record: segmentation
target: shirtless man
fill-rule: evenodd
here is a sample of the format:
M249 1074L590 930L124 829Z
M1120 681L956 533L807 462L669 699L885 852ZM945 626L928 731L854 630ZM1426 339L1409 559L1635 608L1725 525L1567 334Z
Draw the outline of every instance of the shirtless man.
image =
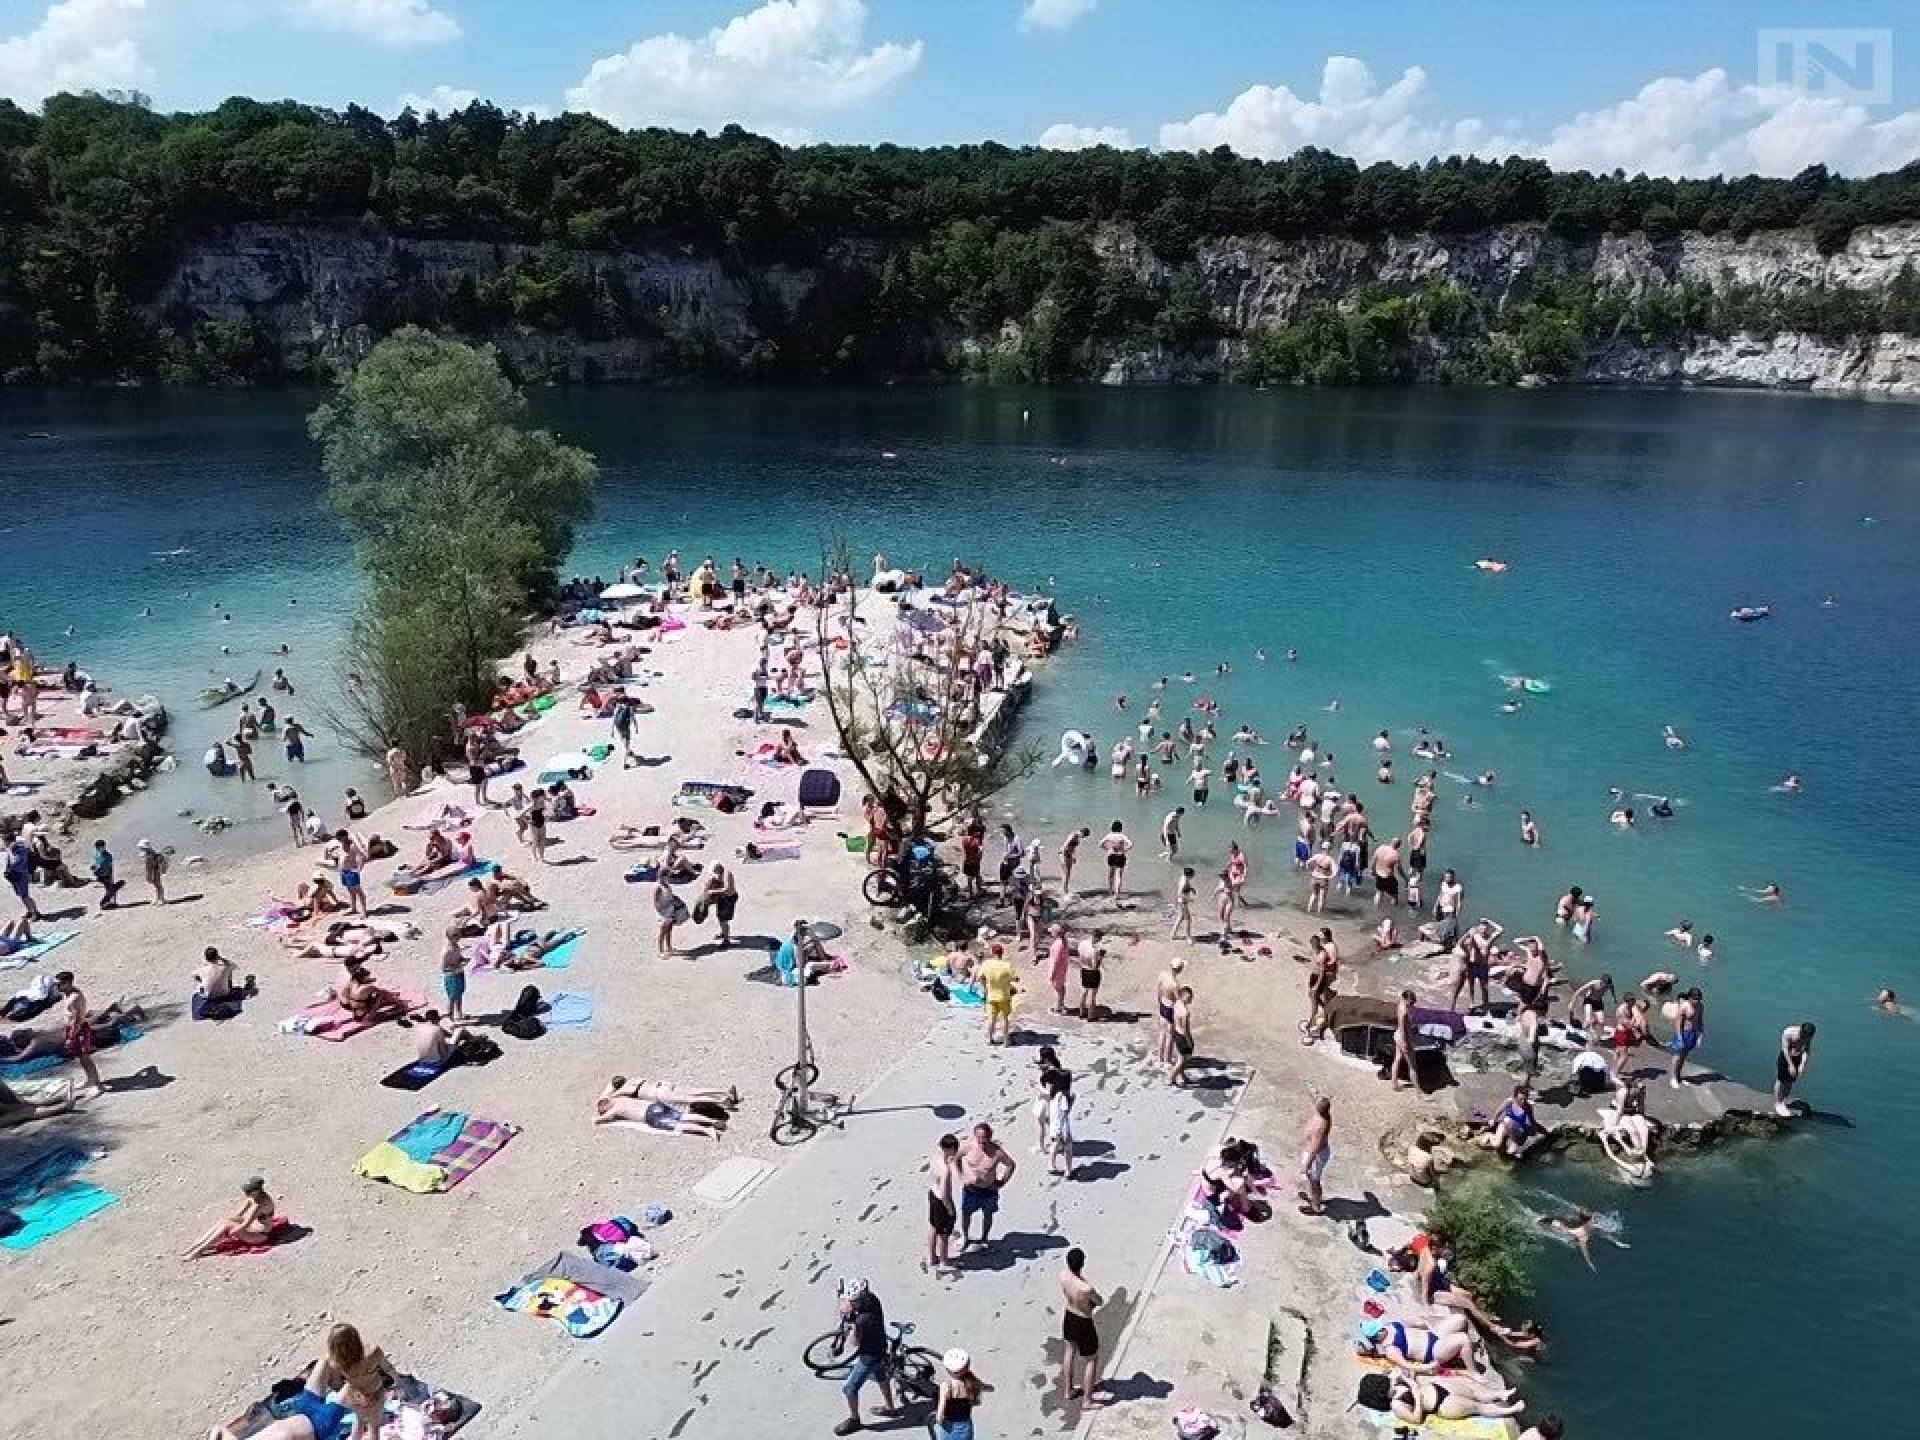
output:
M927 1267L935 1273L952 1274L955 1269L950 1256L951 1244L956 1226L955 1191L960 1144L953 1134L943 1134L929 1160L927 1181L929 1230L927 1254Z
M1192 1026L1192 1005L1194 993L1190 986L1178 989L1169 1026L1172 1055L1168 1073L1168 1082L1177 1086L1187 1085L1186 1071L1195 1049Z
M62 971L55 976L56 993L62 997L61 1004L64 1021L63 1047L66 1054L80 1065L86 1078L86 1086L81 1094L98 1094L104 1087L93 1056L96 1043L86 996L78 987L72 972Z
M1614 985L1610 974L1603 974L1578 986L1568 998L1568 1023L1591 1032L1598 1032L1605 1020L1607 999L1613 994Z
M1672 1057L1669 1080L1671 1088L1679 1090L1684 1082L1683 1070L1688 1058L1697 1047L1704 1035L1704 1002L1702 992L1696 987L1684 993L1671 1007L1676 1033L1667 1046Z
M209 946L204 951L202 964L195 971L196 990L190 1009L195 1018L218 1019L230 1018L239 1012L240 996L253 994L253 977L249 976L243 988L234 985L235 969L233 962L221 955L217 948Z
M1804 1021L1787 1027L1782 1031L1780 1051L1776 1058L1776 1078L1774 1088L1774 1114L1790 1119L1795 1113L1788 1103L1788 1098L1810 1062L1810 1053L1816 1028L1813 1022Z
M1162 1023L1157 1056L1161 1063L1171 1065L1173 1057L1173 1019L1180 986L1179 976L1185 967L1184 959L1176 957L1159 974L1156 980L1156 1009Z
M594 1102L594 1124L637 1123L657 1131L723 1140L729 1107L722 1101L687 1097L718 1094L711 1091L677 1091L661 1085L627 1081L626 1077L615 1075Z
M1313 1110L1306 1125L1302 1146L1300 1198L1306 1203L1302 1206L1302 1213L1317 1215L1324 1213L1323 1179L1331 1155L1332 1103L1330 1097L1323 1095L1316 1098Z
M1103 1403L1092 1394L1099 1384L1099 1336L1093 1315L1105 1299L1084 1277L1085 1253L1076 1246L1068 1251L1060 1284L1064 1296L1061 1396L1063 1403L1070 1404L1078 1397L1086 1409L1100 1408Z
M1455 951L1450 976L1451 985L1448 1008L1458 1010L1460 994L1465 991L1470 1008L1486 1009L1490 1004L1489 982L1493 947L1505 930L1498 923L1483 917L1463 934Z
M1309 1005L1309 1016L1302 1026L1304 1042L1312 1044L1325 1035L1328 1005L1335 992L1339 973L1338 953L1323 933L1310 937L1312 959L1307 979L1307 997Z
M1371 858L1371 864L1375 887L1375 907L1397 903L1400 893L1400 837L1394 837L1377 845Z
M1415 1085L1413 1024L1411 1014L1416 1002L1415 992L1410 989L1402 989L1395 1012L1394 1052L1389 1072L1389 1078L1395 1090L1405 1089Z
M992 1127L984 1122L974 1126L970 1138L959 1150L957 1160L961 1189L960 1221L963 1252L976 1244L984 1247L990 1243L992 1224L998 1209L1000 1193L1017 1169L1015 1161L995 1139ZM977 1241L970 1233L972 1216L981 1216L980 1232Z
M1079 1014L1084 1021L1091 1021L1094 1017L1107 951L1100 943L1101 932L1096 931L1089 935L1083 935L1078 943L1078 962L1080 986Z

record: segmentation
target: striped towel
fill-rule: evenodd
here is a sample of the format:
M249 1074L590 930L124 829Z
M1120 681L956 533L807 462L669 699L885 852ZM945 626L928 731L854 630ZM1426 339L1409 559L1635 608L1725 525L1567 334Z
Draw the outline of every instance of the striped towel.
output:
M470 1117L459 1135L434 1155L430 1163L446 1171L445 1188L450 1189L461 1182L501 1150L518 1131L518 1127L506 1123Z

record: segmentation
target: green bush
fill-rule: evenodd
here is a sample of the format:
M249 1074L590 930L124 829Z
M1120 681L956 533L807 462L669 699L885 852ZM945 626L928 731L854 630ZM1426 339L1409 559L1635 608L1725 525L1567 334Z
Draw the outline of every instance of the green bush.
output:
M1452 1244L1455 1254L1452 1274L1487 1310L1499 1312L1530 1298L1534 1290L1529 1267L1539 1248L1538 1236L1518 1206L1494 1180L1481 1178L1464 1180L1440 1194L1428 1218L1428 1232Z

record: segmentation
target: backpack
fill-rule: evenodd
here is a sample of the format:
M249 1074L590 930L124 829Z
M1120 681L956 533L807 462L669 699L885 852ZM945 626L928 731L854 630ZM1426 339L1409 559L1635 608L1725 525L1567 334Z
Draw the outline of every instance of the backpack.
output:
M1385 1412L1391 1409L1391 1378L1385 1373L1371 1372L1361 1376L1357 1386L1356 1404L1369 1410Z
M538 1012L545 1008L537 985L524 986L509 1015L501 1024L502 1031L520 1040L534 1040L545 1034L547 1029L538 1018Z

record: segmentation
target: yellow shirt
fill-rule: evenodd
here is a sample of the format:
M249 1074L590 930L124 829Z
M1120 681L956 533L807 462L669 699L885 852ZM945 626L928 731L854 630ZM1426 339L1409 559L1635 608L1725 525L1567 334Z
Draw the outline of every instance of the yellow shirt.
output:
M985 997L989 1004L1005 1007L1011 1005L1015 981L1015 972L1013 966L1003 958L994 958L982 965L976 974Z

